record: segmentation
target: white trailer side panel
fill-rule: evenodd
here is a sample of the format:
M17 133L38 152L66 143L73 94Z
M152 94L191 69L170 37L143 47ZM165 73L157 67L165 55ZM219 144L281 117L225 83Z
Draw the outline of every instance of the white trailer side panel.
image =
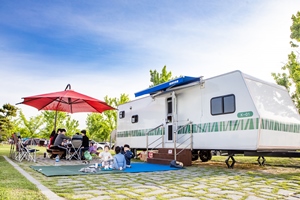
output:
M170 122L166 123L168 106L167 99L171 99L175 106L171 124L173 128L172 132L189 121L193 122L192 128L193 134L193 149L239 150L300 149L300 117L287 91L281 87L267 83L244 74L239 71L235 71L208 79L206 79L203 85L195 83L181 88L172 88L167 92L161 94L154 97L148 96L119 106L119 111L125 111L125 117L122 119L118 119L117 145L129 144L134 148L146 148L146 138L145 134L151 129L163 123L165 127L153 133L149 137L149 143L160 137L164 133L167 139L165 141L165 147L172 145L173 140L168 138L168 127L170 127ZM221 97L226 95L234 95L235 99L235 111L227 114L212 115L211 110L211 102L212 98ZM185 128L180 132L178 136L183 136L178 142L180 143L188 138L191 129ZM138 114L138 123L131 123L131 117Z
M119 106L117 111L125 111L125 117L121 119L118 116L117 145L121 145L128 144L135 148L146 148L146 140L145 133L151 129L163 123L165 119L165 98L157 98L153 99L149 96L147 97L135 100ZM138 115L138 122L133 124L131 121L133 115ZM154 135L148 138L150 143L161 135ZM151 134L160 134L162 130L157 130L157 132Z
M259 114L261 118L260 129L259 143L257 148L261 150L266 149L296 149L300 149L300 118L297 110L288 93L286 89L282 87L261 81L252 77L245 75L245 79L253 100L258 110Z
M224 149L233 150L231 149L240 150L256 150L258 139L258 120L259 116L247 88L241 72L239 71L229 73L206 80L204 88L200 90L201 96L202 114L200 120L192 118L197 125L198 129L194 134L194 143L193 147L197 149ZM211 115L211 99L215 97L223 96L231 94L235 95L236 108L234 113L217 115ZM238 113L243 113L251 111L252 115L248 117L238 117ZM188 106L188 102L186 102L184 106ZM202 126L202 130L198 127ZM180 102L183 103L184 99ZM191 94L190 98L193 98Z

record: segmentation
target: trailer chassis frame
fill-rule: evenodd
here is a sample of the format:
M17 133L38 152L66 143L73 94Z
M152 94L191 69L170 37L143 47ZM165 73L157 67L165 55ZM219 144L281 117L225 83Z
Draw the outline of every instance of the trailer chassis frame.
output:
M235 158L233 157L237 154L242 154L245 156L258 156L258 157L257 161L260 166L264 166L266 161L265 157L281 157L296 158L300 158L300 152L296 151L247 151L233 150L229 150L227 159L225 161L225 165L226 163L227 167L233 169L234 165L236 162Z

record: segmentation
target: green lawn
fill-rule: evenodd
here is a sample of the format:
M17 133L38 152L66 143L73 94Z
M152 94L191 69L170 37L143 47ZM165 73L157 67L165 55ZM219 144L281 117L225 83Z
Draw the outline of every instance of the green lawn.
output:
M47 177L35 171L30 168L31 162L22 162L18 165L25 170L40 182L58 195L69 200L82 200L96 197L118 199L120 198L141 200L145 198L149 199L154 198L164 200L172 198L171 194L178 198L189 197L193 197L203 199L232 199L232 195L239 195L242 200L251 196L255 196L264 199L286 199L286 196L281 192L293 192L300 195L300 188L298 187L300 183L300 158L266 158L266 166L259 166L257 163L257 157L247 157L238 155L234 157L237 162L233 169L228 169L224 162L227 156L213 156L212 160L204 163L199 160L194 162L192 166L180 171L141 173L94 175ZM39 191L15 170L0 156L0 160L3 164L0 167L0 179L4 181L0 185L0 199L46 199ZM10 146L3 144L0 148L0 155L8 155ZM42 155L46 150L42 146L39 150L40 161L43 161ZM74 184L70 184L70 180L74 181Z
M45 199L47 198L38 190L36 186L29 181L23 176L12 166L5 160L3 156L9 156L10 146L11 145L1 145L0 148L0 181L1 179L0 186L0 199L2 200L6 200L22 199L20 200L33 199L37 200L42 199L40 200Z

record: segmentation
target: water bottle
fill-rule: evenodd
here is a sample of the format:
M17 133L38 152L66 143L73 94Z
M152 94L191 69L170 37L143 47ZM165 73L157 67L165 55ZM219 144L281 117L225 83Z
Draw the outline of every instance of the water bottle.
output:
M58 166L59 164L59 156L57 154L55 161L55 165Z

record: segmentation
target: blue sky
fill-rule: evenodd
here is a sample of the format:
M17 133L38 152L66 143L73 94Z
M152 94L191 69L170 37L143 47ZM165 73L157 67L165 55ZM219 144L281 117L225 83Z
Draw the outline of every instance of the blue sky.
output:
M239 70L267 81L272 81L271 72L278 72L287 59L287 55L290 51L289 42L291 15L300 10L300 0L274 0L206 1L202 0L192 1L125 1L39 1L27 0L21 1L11 0L0 2L0 71L1 77L0 104L21 102L21 97L48 92L63 90L69 82L76 91L101 99L106 95L114 97L126 92L133 99L133 93L146 88L150 85L149 78L149 69L155 69L160 70L165 64L175 77L180 75L209 77L235 70ZM27 116L38 114L35 109L20 105ZM83 128L86 115L75 114L74 117L79 119Z

